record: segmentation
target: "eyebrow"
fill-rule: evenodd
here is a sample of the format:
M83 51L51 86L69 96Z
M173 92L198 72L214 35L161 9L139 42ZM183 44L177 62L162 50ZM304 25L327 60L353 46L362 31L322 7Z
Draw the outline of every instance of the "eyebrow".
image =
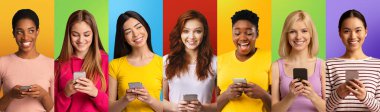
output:
M141 24L142 23L138 23L133 26L135 27ZM126 28L128 29L124 29L124 32L128 30L130 30L130 28Z

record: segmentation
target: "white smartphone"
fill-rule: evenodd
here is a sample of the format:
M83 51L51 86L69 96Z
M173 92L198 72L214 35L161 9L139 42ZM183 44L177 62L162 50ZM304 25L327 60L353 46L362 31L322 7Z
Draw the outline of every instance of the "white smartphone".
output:
M247 83L246 79L244 78L233 78L233 82L234 84L239 83Z
M86 72L74 72L73 77L74 80L76 80L83 77L86 77Z

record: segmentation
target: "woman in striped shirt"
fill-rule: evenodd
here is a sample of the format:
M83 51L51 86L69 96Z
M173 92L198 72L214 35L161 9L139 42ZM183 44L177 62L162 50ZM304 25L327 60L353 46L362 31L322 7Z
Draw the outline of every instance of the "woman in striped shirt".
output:
M362 49L362 46L367 35L367 27L365 19L363 15L358 11L353 9L347 11L340 17L339 24L339 34L342 41L346 48L346 51L344 55L338 58L334 58L327 60L326 65L327 66L326 83L327 111L373 111L380 112L380 60L375 58L370 57L365 54ZM349 71L353 75L354 79L349 79L350 74ZM357 77L354 76L358 73Z

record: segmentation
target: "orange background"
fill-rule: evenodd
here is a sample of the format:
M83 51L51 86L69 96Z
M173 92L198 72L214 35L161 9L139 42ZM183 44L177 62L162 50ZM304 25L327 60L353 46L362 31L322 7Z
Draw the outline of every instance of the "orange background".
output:
M217 47L218 51L217 54L220 55L225 53L236 49L232 41L232 22L231 18L235 13L236 12L241 10L246 9L250 10L255 13L259 16L259 36L256 42L256 47L267 50L271 51L271 4L270 0L239 0L238 2L235 0L222 0L217 2Z

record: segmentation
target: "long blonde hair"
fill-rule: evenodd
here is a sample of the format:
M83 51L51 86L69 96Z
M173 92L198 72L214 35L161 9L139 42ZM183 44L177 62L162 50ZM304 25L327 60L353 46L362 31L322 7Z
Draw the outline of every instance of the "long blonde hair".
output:
M95 83L97 77L98 78L99 77L101 81L101 89L102 91L106 91L106 82L105 77L106 77L103 72L101 66L101 55L100 50L104 51L104 49L101 43L101 41L99 37L98 29L94 18L88 11L84 10L78 10L71 14L68 20L66 27L65 35L61 52L57 60L59 63L66 62L71 62L70 60L74 52L73 44L72 46L70 35L71 37L71 30L74 24L75 24L82 21L86 23L90 26L93 33L93 40L87 53L84 59L84 62L81 68L81 70L86 72L87 76L85 76Z

